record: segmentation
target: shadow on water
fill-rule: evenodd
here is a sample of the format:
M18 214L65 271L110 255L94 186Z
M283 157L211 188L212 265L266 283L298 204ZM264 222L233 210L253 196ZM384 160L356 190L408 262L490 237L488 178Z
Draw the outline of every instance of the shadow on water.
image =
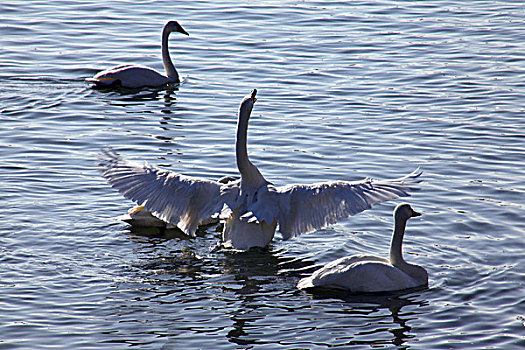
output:
M176 94L179 90L180 84L173 84L160 87L151 87L136 89L126 88L118 86L104 87L99 87L93 86L91 90L107 94L108 98L107 102L111 105L122 106L141 104L151 101L157 101L162 99L164 103L164 109L161 111L166 114L171 114L172 112L169 108L173 106L176 101Z
M177 227L173 228L166 228L165 226L153 227L148 227L132 225L129 225L127 229L131 235L142 237L153 238L157 238L165 240L177 239L182 240L189 240L192 238L186 234ZM200 226L195 233L196 237L205 237L211 229L220 232L222 229L222 225L211 224L204 226Z
M106 93L111 92L117 92L123 95L137 94L143 91L156 92L167 91L171 91L171 92L179 90L180 84L169 84L161 86L155 87L150 87L134 88L122 87L120 84L116 83L108 86L104 86L90 85L91 89L102 92Z

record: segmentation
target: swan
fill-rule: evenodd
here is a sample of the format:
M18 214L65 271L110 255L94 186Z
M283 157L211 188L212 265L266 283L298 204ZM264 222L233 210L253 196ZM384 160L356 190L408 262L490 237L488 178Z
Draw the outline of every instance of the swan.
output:
M428 273L423 267L405 262L402 255L402 242L405 231L406 224L409 218L422 215L413 210L409 204L404 203L397 206L394 210L394 227L390 250L390 259L365 255L357 255L341 258L330 263L315 272L310 276L300 280L297 286L300 289L323 286L347 289L353 292L383 292L400 290L428 285Z
M171 32L178 32L187 35L189 35L177 21L168 21L163 29L162 36L162 59L166 74L165 75L151 68L130 64L119 65L102 71L98 73L91 78L87 78L86 81L94 83L96 87L121 86L127 88L156 87L172 83L180 83L179 75L170 58L168 47L168 37Z
M110 148L101 150L100 161L102 176L125 197L139 203L143 203L146 209L162 220L178 226L186 234L194 236L199 223L220 212L221 218L226 218L222 234L223 245L237 250L247 250L253 247L265 247L273 238L278 225L284 241L300 234L312 232L342 219L370 208L375 204L403 196L409 196L408 191L418 189L414 186L420 182L418 178L421 174L418 169L405 177L382 181L367 179L357 182L339 181L301 185L290 185L278 187L267 181L255 165L249 160L247 152L247 137L248 123L256 98L257 89L254 89L252 93L244 98L239 106L236 141L236 160L241 179L225 183L192 177L161 169L147 163L143 164L127 161Z

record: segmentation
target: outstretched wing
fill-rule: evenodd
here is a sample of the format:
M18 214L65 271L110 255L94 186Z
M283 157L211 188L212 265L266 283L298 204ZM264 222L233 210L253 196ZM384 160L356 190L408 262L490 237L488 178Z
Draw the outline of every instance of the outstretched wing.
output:
M194 235L199 223L222 209L221 198L221 183L182 175L174 172L160 169L146 163L142 164L128 161L110 149L102 150L99 165L103 166L102 175L112 187L116 189L125 197L139 203L144 203L146 209L159 218L177 226L188 235Z
M347 182L343 181L323 183L308 185L293 185L279 188L279 219L280 230L285 240L303 233L309 233L334 223L343 218L370 209L373 205L399 197L409 196L409 191L417 190L416 185L422 181L418 178L422 173L417 169L406 177L390 180L378 180L366 179L359 182Z

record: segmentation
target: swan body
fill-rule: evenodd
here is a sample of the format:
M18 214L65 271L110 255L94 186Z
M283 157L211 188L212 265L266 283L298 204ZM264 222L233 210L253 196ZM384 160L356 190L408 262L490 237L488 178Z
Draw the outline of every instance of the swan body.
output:
M315 272L310 276L300 280L297 286L300 289L322 286L346 289L355 292L383 292L400 290L428 285L428 274L423 267L405 262L402 256L402 242L407 220L412 217L422 215L412 210L409 204L399 204L394 211L395 226L390 249L390 259L366 255L357 255L341 258L330 263Z
M117 66L101 71L91 78L87 78L86 81L94 83L98 87L102 87L121 86L127 88L156 87L174 83L180 83L179 75L172 62L169 54L168 43L168 37L171 32L178 32L187 35L189 35L177 21L170 21L163 27L162 38L162 58L166 74L165 75L153 69L139 65L127 64Z
M247 152L247 136L248 122L255 102L256 89L251 94L243 99L239 108L237 129L236 154L237 166L241 176L239 180L224 183L182 175L171 171L163 170L148 164L140 164L128 161L110 149L103 150L101 156L102 176L115 188L127 198L144 205L155 216L178 227L188 235L194 235L198 225L211 216L219 213L226 221L223 232L223 244L238 250L247 250L253 247L264 247L272 240L278 226L284 241L300 234L312 232L370 208L375 204L403 196L409 196L409 191L416 189L421 173L417 170L402 178L381 181L369 179L356 182L341 181L302 185L292 185L277 187L266 180L255 165L249 160Z
M276 229L277 223L276 219L268 223L266 221L258 222L253 222L243 219L243 212L240 208L236 208L226 219L225 225L222 236L224 247L240 250L247 250L253 247L264 247L273 239Z

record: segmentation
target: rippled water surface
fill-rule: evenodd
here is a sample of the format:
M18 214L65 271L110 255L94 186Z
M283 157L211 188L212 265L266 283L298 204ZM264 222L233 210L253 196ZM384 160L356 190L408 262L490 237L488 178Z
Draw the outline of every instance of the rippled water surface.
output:
M81 349L126 348L287 349L352 348L486 348L513 349L525 347L525 112L525 13L523 1L399 2L260 1L256 2L198 1L5 1L0 4L0 200L0 349L35 349L57 347ZM110 145L131 159L145 160L184 174L214 179L237 173L233 150L238 103L253 87L259 90L249 134L249 155L265 176L277 185L344 179L401 177L419 166L424 171L422 188L408 200L424 216L409 222L404 248L406 259L425 266L430 275L429 288L396 294L358 295L335 293L313 294L295 289L297 281L320 266L339 257L359 253L388 254L394 200L322 230L284 242L278 234L268 251L234 253L216 247L221 237L216 226L203 228L195 239L173 232L137 231L114 219L133 205L103 181L95 164L100 148ZM170 37L171 55L184 81L179 87L133 91L94 91L84 80L100 70L121 63L138 63L161 70L160 33L164 22L177 19L191 36L175 33Z

